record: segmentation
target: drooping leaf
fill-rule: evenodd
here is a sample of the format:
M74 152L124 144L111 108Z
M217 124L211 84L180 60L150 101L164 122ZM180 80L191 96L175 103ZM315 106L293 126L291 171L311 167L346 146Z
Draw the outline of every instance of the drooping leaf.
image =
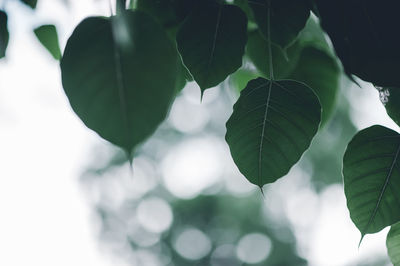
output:
M383 126L376 125L358 132L349 144L345 153L343 161L344 188L351 219L360 231L363 238L365 234L377 232L388 226L400 221L400 170L399 166L400 138L400 134Z
M296 43L284 51L281 47L271 42L271 56L269 53L268 42L256 31L249 33L248 42L246 48L246 54L265 78L270 78L269 58L272 57L272 61L274 73L274 77L278 79L284 78L288 76L293 70L296 66L301 50L301 46Z
M310 88L302 83L290 80L273 81L262 78L257 78L249 82L247 86L241 93L239 99L234 106L234 110L226 125L227 129L226 138L234 161L243 175L252 183L261 187L265 184L273 182L288 173L290 169L300 158L311 142L318 129L321 113L321 108L317 97Z
M8 20L7 13L1 10L0 11L0 58L1 58L5 57L8 44L9 40L8 24Z
M267 33L268 25L268 20L270 20L270 33L271 41L283 48L287 47L294 42L300 32L304 27L310 14L310 7L306 0L250 0L249 5L253 11L256 23L257 23L260 30L266 39L268 39ZM269 13L269 19L267 18Z
M165 117L176 91L179 62L175 47L160 25L148 15L139 11L127 11L119 16L110 18L96 17L87 18L78 25L69 39L61 62L62 78L63 86L73 109L86 125L95 131L103 138L123 148L130 153L135 146L152 134L159 124Z
M206 0L203 4L199 4L195 10L190 14L181 27L177 35L177 46L185 65L201 88L202 92L206 89L217 85L224 80L230 74L236 71L242 64L242 59L247 39L247 19L244 13L239 7L232 5L220 5Z
M392 119L393 121L399 125L400 125L400 93L399 88L387 87L377 87L377 88L379 92L380 99L382 103L385 107L388 114Z
M387 236L386 244L389 256L394 266L399 266L400 264L400 222L396 224L391 226L391 228Z
M303 49L295 69L292 72L289 78L303 82L313 89L320 101L322 108L322 125L327 122L334 108L337 94L339 90L340 70L338 64L334 58L324 51L310 46Z
M54 59L59 60L60 60L61 56L61 52L59 44L58 36L56 27L53 25L43 25L33 30L36 36L40 42L49 52L53 57Z
M322 26L331 39L338 57L341 59L345 70L348 75L353 74L366 81L371 82L379 86L387 86L400 87L400 76L398 73L400 58L400 39L395 29L398 24L398 18L399 2L395 0L376 1L372 0L339 0L335 1L327 0L318 0L317 3Z
M37 0L19 0L22 2L27 5L33 9L35 9L37 4Z

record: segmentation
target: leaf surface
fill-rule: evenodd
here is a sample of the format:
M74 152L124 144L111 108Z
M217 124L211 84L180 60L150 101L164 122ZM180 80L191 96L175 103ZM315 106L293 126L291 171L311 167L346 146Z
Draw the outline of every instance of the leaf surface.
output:
M279 46L271 42L271 55L269 54L268 43L261 35L258 31L254 31L249 34L248 41L246 49L246 54L254 64L263 76L269 79L270 77L270 73L269 58L272 57L272 62L274 73L274 77L277 79L288 77L289 75L295 68L300 55L301 49L302 47L296 43L294 44L285 51Z
M340 70L336 60L324 50L309 46L303 49L297 64L295 68L290 75L289 78L303 82L313 89L320 101L322 108L322 124L325 124L328 120L334 109L337 94L339 90Z
M53 25L43 25L33 30L37 38L40 42L49 52L53 57L54 59L59 60L61 59L61 52L59 44L58 36L56 27Z
M267 38L268 21L270 21L271 41L283 48L287 47L295 41L299 33L304 27L310 14L310 7L306 0L251 0L248 5L252 8L255 20L259 28L265 39ZM268 13L270 17L268 20Z
M2 58L6 56L6 52L9 40L8 23L8 18L7 13L1 10L0 11L0 58Z
M30 8L35 9L38 1L36 0L19 0L22 2L30 7Z
M399 266L400 264L400 222L396 224L391 226L391 228L387 236L386 244L389 256L394 266Z
M262 78L257 78L249 82L245 89L241 91L240 97L234 106L234 110L226 125L227 129L225 137L230 149L234 161L243 175L252 183L261 187L265 184L273 182L285 175L307 149L317 131L320 122L321 108L317 97L310 88L302 83L291 80L272 81Z
M399 166L400 154L400 134L383 126L375 125L360 131L354 137L349 144L345 153L343 161L344 188L351 219L360 231L363 238L365 234L377 232L388 226L400 221L400 171Z
M236 71L242 64L242 59L247 39L247 19L244 13L239 7L232 5L221 5L206 1L196 7L184 22L177 34L177 45L184 63L203 92L208 88L214 87L227 78L228 75Z
M135 146L150 136L165 117L177 90L177 84L181 84L177 77L179 62L175 46L168 37L160 25L148 15L139 11L127 11L120 17L91 17L84 20L78 25L69 39L61 62L62 78L63 87L73 109L86 125L95 131L103 138L123 148L130 154Z
M400 58L400 41L396 29L398 22L399 2L395 0L376 1L374 0L339 0L335 1L327 0L318 0L317 3L322 25L324 29L328 34L332 42L336 52L342 63L347 74L350 75L355 75L364 80L385 87L400 87L400 76L398 73Z

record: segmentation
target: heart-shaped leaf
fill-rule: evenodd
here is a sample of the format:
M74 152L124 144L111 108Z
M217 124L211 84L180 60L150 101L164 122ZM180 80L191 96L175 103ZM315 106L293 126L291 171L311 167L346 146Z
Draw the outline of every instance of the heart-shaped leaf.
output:
M310 88L302 83L291 80L272 81L262 78L257 78L249 82L245 89L241 91L239 99L234 106L234 110L226 125L227 129L226 138L234 161L243 175L252 183L261 187L265 184L273 182L288 173L290 169L300 158L304 152L309 146L313 137L317 133L321 114L321 108L317 97Z
M386 244L388 251L389 256L394 266L399 266L400 264L400 222L396 224L391 226L391 228L387 236Z
M192 75L194 79L199 85L203 93L205 89L218 85L221 82L230 74L236 71L242 64L242 59L247 39L247 19L245 14L239 7L232 5L221 5L209 1L205 1L197 6L184 22L177 34L177 44L184 63Z
M300 32L304 27L310 14L310 7L306 0L249 0L249 5L252 9L254 14L255 20L261 32L267 40L268 26L270 29L270 40L283 48L290 46L295 40ZM268 25L268 21L270 21L270 25Z
M54 25L43 25L33 30L36 36L40 42L50 53L53 57L54 59L59 60L60 60L61 56L61 52L60 50L58 36L56 28Z
M400 221L400 170L399 166L400 140L400 134L383 126L376 125L358 132L350 142L345 153L343 161L344 188L351 219L360 231L363 238L365 234L377 232L388 226Z
M6 53L6 50L8 45L9 39L8 24L8 20L7 13L1 10L0 11L0 58L1 58L5 57Z
M373 83L380 86L387 86L400 87L400 76L398 72L400 59L400 39L395 29L398 24L399 1L395 0L384 1L366 0L361 1L357 0L318 0L317 3L321 21L321 24L331 39L334 47L338 56L341 60L347 74L354 74L362 79Z
M176 84L181 83L177 78L179 62L175 46L167 36L162 27L148 15L139 11L127 11L119 16L110 18L98 17L87 18L78 25L69 39L61 61L62 79L63 86L71 105L73 109L86 125L95 131L103 138L123 148L130 154L135 146L152 134L159 124L165 117L177 89Z

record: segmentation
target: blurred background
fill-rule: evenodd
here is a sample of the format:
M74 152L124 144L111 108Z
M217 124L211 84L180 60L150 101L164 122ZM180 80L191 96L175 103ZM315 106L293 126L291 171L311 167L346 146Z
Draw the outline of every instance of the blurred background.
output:
M360 234L351 221L347 209L342 185L341 162L346 146L356 131L374 124L380 124L399 130L388 117L379 99L378 92L371 86L360 81L361 87L355 85L343 76L335 110L330 120L319 132L311 147L286 177L264 187L265 197L240 174L233 162L224 139L226 121L239 94L240 77L228 79L218 87L206 91L200 103L200 90L195 83L189 82L176 99L166 120L151 138L138 148L131 172L122 151L100 139L95 133L86 128L72 111L61 85L59 65L38 42L32 30L42 24L56 24L62 48L76 25L85 17L91 15L111 15L109 1L97 0L39 0L35 11L15 0L2 0L0 6L8 12L9 19L10 41L6 58L0 61L0 265L88 265L111 266L204 265L221 266L254 265L376 266L389 265L385 244L386 230L374 235L367 235L358 249Z

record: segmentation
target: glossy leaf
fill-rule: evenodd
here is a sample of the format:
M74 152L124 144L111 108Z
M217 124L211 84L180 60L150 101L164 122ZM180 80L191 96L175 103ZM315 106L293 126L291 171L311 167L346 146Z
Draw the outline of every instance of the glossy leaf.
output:
M303 82L313 89L320 101L322 108L322 124L327 122L334 108L337 94L339 90L340 70L336 60L325 51L312 47L307 47L302 50L297 66L292 72L289 78Z
M78 25L69 39L61 62L62 80L63 86L73 109L86 125L105 139L123 148L129 153L139 143L151 135L166 115L176 91L179 62L175 47L159 24L154 21L150 16L138 11L127 11L120 17L105 18L101 17L91 17L84 20Z
M236 71L242 64L242 59L247 39L247 19L244 13L239 7L232 5L221 5L206 1L199 5L188 17L181 27L177 35L177 46L185 65L201 88L202 92L206 89L217 85L224 80L230 74Z
M0 58L1 58L5 57L8 44L9 40L8 24L8 20L7 13L1 10L0 11Z
M317 131L320 122L321 108L317 97L310 88L302 83L290 80L272 81L262 78L258 78L250 81L246 87L241 93L239 99L234 106L234 110L226 125L227 129L226 138L234 161L243 175L252 183L261 187L265 184L273 182L288 173L291 167L297 162L308 147Z
M341 60L348 76L353 74L366 81L368 81L380 86L389 86L400 87L400 76L397 71L400 67L400 39L395 29L398 24L398 18L399 2L395 0L378 1L372 0L339 0L335 1L327 0L318 0L317 2L321 20L321 24L331 39L337 54Z
M268 18L268 14L270 15L270 19L271 41L283 48L287 47L294 42L300 32L304 27L310 14L310 7L306 0L251 0L248 5L252 8L256 23L257 23L260 30L267 40Z
M387 236L386 244L388 251L389 256L394 266L399 266L400 264L400 222L396 224L391 226L391 228Z
M27 5L33 9L35 9L37 4L37 0L19 0L22 2Z
M56 27L53 25L43 25L33 30L36 36L40 42L49 52L53 57L54 59L59 60L61 57L61 49L60 51L58 36Z
M388 87L382 88L384 87L377 87L377 88L379 92L380 99L382 103L385 107L388 114L392 119L393 121L399 125L400 125L400 91L398 88Z
M274 73L274 77L278 79L284 78L289 76L296 66L301 50L301 46L297 44L293 45L285 51L279 46L271 42L271 55L269 54L268 43L257 31L249 33L247 48L246 46L246 54L264 77L269 78L270 72L269 62L269 58L272 57L272 61Z
M365 234L377 232L388 226L400 221L400 170L399 166L400 140L400 134L383 126L376 125L365 129L356 134L349 144L345 153L343 163L344 188L351 219L360 231L363 238Z

